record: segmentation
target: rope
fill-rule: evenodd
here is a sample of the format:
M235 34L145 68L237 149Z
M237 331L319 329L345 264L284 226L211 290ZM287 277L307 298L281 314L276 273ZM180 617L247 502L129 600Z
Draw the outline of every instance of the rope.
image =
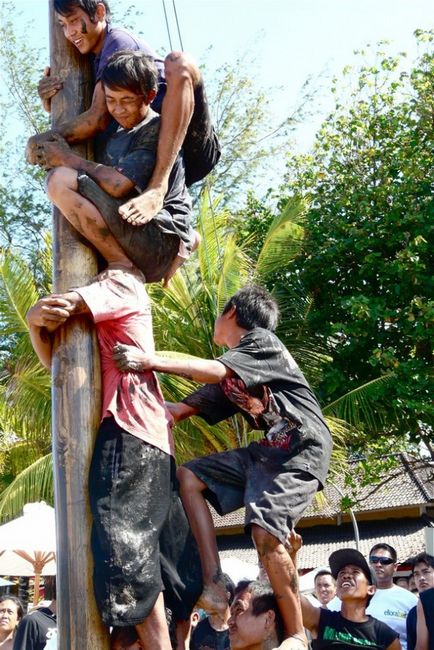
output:
M178 18L176 7L175 0L172 0L173 8L176 22L179 40L180 42L181 50L184 51L183 41L182 40L180 28Z
M164 13L167 31L169 42L171 52L172 50L173 52L173 47L171 37L170 28L165 4L165 0L162 0L162 2Z

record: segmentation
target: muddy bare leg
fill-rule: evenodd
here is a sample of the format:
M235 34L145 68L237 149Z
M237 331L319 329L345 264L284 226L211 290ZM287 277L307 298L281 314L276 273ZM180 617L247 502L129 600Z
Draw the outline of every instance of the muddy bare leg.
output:
M138 635L144 650L171 650L171 643L165 615L164 600L161 592L153 608L147 618L142 623L135 626Z
M180 494L192 531L197 543L201 562L204 586L203 592L198 602L199 606L209 613L214 614L223 620L227 614L228 602L225 584L222 575L214 527L211 514L203 495L206 485L190 470L185 467L179 467L177 474L180 485Z
M279 647L284 648L307 648L307 640L304 632L298 586L298 580L297 571L285 547L278 539L256 524L252 524L252 537L260 559L266 571L275 595L284 624L287 640Z
M78 193L77 174L75 170L65 167L57 167L50 173L47 183L47 193L50 199L58 208L76 230L95 246L108 263L126 263L131 264L127 256L111 233L102 216L93 203Z

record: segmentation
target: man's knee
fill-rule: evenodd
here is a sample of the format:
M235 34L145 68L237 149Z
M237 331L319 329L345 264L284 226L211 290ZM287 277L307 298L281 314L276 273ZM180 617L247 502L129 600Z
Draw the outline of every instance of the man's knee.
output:
M178 82L186 83L190 82L195 87L201 82L201 74L199 69L192 56L183 52L175 51L166 56L165 63L165 74L168 85Z
M252 523L251 533L252 539L260 557L261 556L278 551L285 549L278 539L273 535L260 526Z
M47 194L50 199L56 198L60 193L66 189L70 189L77 190L77 173L75 170L65 167L56 167L49 172L46 182L46 188Z
M177 470L177 478L179 482L181 492L202 491L206 487L204 483L190 470L187 467L181 466Z

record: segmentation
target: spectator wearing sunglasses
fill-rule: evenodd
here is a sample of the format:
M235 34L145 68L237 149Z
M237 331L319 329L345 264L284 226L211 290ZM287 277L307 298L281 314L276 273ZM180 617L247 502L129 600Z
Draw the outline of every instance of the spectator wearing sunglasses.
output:
M387 543L379 543L373 546L369 554L369 563L376 576L377 582L377 589L367 609L367 613L381 621L386 623L399 634L402 650L407 650L406 620L409 610L417 604L417 597L409 591L398 586L393 583L393 577L397 567L397 554L395 549Z

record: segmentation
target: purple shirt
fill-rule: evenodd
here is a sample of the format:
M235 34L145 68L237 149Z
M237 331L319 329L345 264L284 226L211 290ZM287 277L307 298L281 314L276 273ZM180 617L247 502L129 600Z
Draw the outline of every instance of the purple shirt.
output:
M158 93L152 104L152 109L160 113L161 105L166 89L166 84L164 74L164 62L147 43L137 38L129 32L121 28L113 28L109 24L102 48L99 54L92 58L92 67L95 84L100 80L103 71L111 55L118 51L123 50L143 51L148 56L153 59L158 71L159 76L158 85Z

